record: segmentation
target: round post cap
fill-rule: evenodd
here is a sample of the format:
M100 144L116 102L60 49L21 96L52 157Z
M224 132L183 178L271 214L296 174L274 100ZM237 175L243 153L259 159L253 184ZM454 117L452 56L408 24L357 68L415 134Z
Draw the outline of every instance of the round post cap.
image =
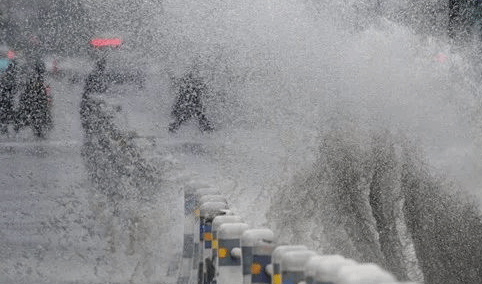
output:
M391 283L396 282L395 277L388 272L384 270L379 266L375 264L371 263L362 263L364 264L342 266L338 271L337 275L339 284L360 284L358 283L369 284Z
M243 233L243 232L249 228L249 225L245 223L224 223L218 228L217 235L218 239L239 239Z
M281 271L286 272L286 271L295 272L304 272L305 265L309 260L309 259L317 254L316 252L309 250L298 250L296 251L289 251L282 254L281 261Z
M289 251L304 250L308 250L308 248L304 245L280 245L275 248L272 254L272 263L280 263L282 254Z
M260 241L264 241L270 243L274 241L274 234L272 230L265 228L261 228L259 229L249 229L243 232L243 234L241 238L241 243L243 247L247 246L248 247L252 247Z
M206 202L200 205L200 216L206 218L213 218L218 215L222 215L226 214L225 210L229 209L228 205L226 203L222 202Z
M221 195L216 194L216 195L209 194L207 195L202 195L199 200L201 205L202 204L208 202L222 202L227 203L227 201L225 197Z
M243 221L241 217L237 215L219 215L214 218L212 222L212 229L213 231L217 231L220 225L226 223L242 223Z

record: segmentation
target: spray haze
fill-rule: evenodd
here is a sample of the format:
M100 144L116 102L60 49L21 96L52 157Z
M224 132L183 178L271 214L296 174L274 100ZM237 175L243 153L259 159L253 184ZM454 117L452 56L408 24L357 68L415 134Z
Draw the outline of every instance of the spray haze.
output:
M437 26L438 17L432 23L435 31L427 33L428 24L408 21L421 17L410 4L404 7L404 18L393 17L399 7L379 6L375 3L272 1L237 3L223 1L174 4L164 1L166 35L165 57L174 70L195 60L203 62L213 89L220 90L207 107L225 132L218 137L223 146L216 153L227 174L246 182L238 187L238 194L256 192L261 199L273 199L267 217L280 227L288 241L301 240L321 249L331 248L333 253L342 253L359 260L377 262L396 274L398 278L434 283L443 279L463 283L477 280L476 266L461 251L453 242L434 242L441 229L447 238L454 234L463 244L463 251L477 250L471 234L465 238L460 234L464 229L450 221L456 216L467 215L475 228L480 228L479 208L455 196L455 192L479 193L480 153L477 146L479 134L477 85L470 61L471 53L454 48L440 35L445 26ZM437 272L433 267L446 265L455 268ZM433 212L447 206L447 202L455 205L447 211ZM417 227L418 222L430 224L437 222L442 225ZM253 205L245 204L238 198L240 208L249 208ZM447 57L446 61L436 60L439 52ZM469 270L465 278L460 275L464 267ZM266 190L276 196L268 198ZM432 253L444 249L447 253Z
M199 170L200 183L213 181L228 199L231 209L254 227L266 226L276 230L281 242L302 243L319 252L338 254L363 262L376 262L403 280L431 283L482 283L481 226L480 203L469 194L481 194L482 147L480 79L475 63L479 42L457 42L446 37L447 4L441 1L273 0L209 0L109 0L43 1L9 0L0 5L9 9L9 28L4 36L8 44L22 49L31 35L48 40L46 51L76 57L71 61L78 62L93 37L121 37L124 41L122 48L102 51L114 71L141 69L146 75L145 87L116 85L103 95L111 109L82 94L82 86L63 78L52 78L57 118L53 139L65 140L66 134L80 141L83 132L85 140L72 160L70 147L61 161L36 157L66 169L59 184L48 166L38 176L49 178L39 186L45 192L43 202L28 189L20 211L5 199L8 235L16 244L18 219L37 231L24 235L27 244L8 259L9 276L46 282L59 281L152 283L174 278L180 256L182 233L182 185ZM176 133L168 133L175 81L193 68L202 75L210 91L203 103L216 131L201 134L195 125L188 125ZM20 162L6 181L15 195L18 187L32 186L31 174L18 182L17 170L37 170L30 156ZM85 168L76 169L79 178L71 188L70 171L83 161ZM30 214L29 202L43 208L42 214ZM60 209L51 204L59 198Z
M243 213L260 223L259 208L271 200L272 205L267 211L269 220L287 232L284 236L288 240L296 236L318 248L332 247L332 253L341 253L359 260L379 262L402 279L423 280L433 284L442 279L468 284L478 277L476 267L463 252L476 251L477 243L473 239L480 227L479 208L453 195L459 190L480 195L478 171L481 167L478 84L472 66L470 49L456 49L444 36L444 5L437 11L435 2L411 4L407 2L310 1L163 1L155 18L139 30L140 34L148 34L154 38L142 46L159 66L173 78L179 77L195 64L207 80L212 91L206 106L219 131L213 135L216 150L212 153L224 174L237 181L230 197ZM461 234L469 225L458 226L450 221L465 214L475 227L466 239ZM441 233L448 238L453 235L465 244L461 247L455 245L456 241L434 242ZM246 193L256 194L255 206L241 197ZM424 22L425 11L436 11L435 16ZM465 265L469 279L458 275ZM447 57L446 61L435 60L439 52ZM455 269L445 269L447 264Z
M188 1L174 2L165 1L159 27L162 64L175 75L181 74L195 60L201 63L218 97L211 98L216 104L209 109L217 118L229 124L230 129L243 126L278 129L280 133L292 133L299 143L291 143L294 148L312 147L317 145L305 145L306 138L314 143L313 132L331 131L331 122L351 124L354 130L361 133L383 127L395 132L401 131L428 153L436 166L445 169L450 168L450 163L446 156L476 151L472 144L476 127L473 118L477 110L478 99L474 95L476 91L467 81L473 81L466 55L451 51L451 46L442 39L418 34L411 28L391 21L374 13L377 9L390 15L400 8L387 2L381 6L356 3L334 2L268 1L250 1L242 4L229 1L192 2ZM433 59L440 51L448 56L448 61L441 63Z

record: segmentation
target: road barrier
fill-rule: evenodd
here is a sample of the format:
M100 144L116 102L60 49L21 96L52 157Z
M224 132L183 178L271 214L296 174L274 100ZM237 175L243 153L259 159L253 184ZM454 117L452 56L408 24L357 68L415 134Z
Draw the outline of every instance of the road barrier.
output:
M212 224L212 230L213 238L212 251L211 262L216 265L217 259L218 240L217 233L218 231L220 226L225 223L241 223L243 222L241 217L236 215L222 215L214 218Z
M281 280L281 261L283 254L288 252L291 251L301 250L305 250L309 249L306 246L302 245L283 245L276 247L272 254L272 260L271 264L267 267L267 271L271 276L271 283L273 284L278 283L282 283Z
M178 280L179 284L255 284L262 283L285 284L400 284L393 275L372 263L361 264L340 255L326 255L310 250L305 245L295 245L277 244L275 234L269 228L252 228L230 210L226 198L220 194L218 189L206 186L199 188L188 184L184 192L185 206L183 259Z
M245 231L241 238L242 250L243 284L262 283L269 283L270 278L265 271L265 267L271 262L271 253L274 247L274 234L270 229L263 228L259 229L250 229Z
M313 251L307 250L298 250L296 251L290 251L283 254L281 258L281 283L297 283L302 282L305 278L304 272L305 268L305 264L309 261L310 258L317 255L317 253Z
M213 202L208 200L208 198L206 202L201 204L200 209L200 236L201 260L200 265L203 271L203 283L210 282L214 275L214 265L212 262L212 222L214 218L219 215L223 215L227 213L228 206L226 202Z
M219 227L217 235L218 239L218 254L215 266L215 276L217 283L243 283L242 271L242 267L241 265L242 261L241 257L242 253L241 248L241 236L249 227L249 225L245 223L224 223Z

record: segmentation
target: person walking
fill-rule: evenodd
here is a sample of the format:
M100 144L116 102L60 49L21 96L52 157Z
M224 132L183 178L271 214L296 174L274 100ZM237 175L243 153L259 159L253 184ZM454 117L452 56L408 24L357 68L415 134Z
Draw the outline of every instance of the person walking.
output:
M15 113L13 99L14 101L14 96L17 90L17 70L16 66L15 61L11 61L8 66L5 72L0 80L0 133L4 134L8 134L8 125L14 121Z
M106 60L102 58L96 62L96 67L88 76L85 83L84 89L84 93L94 93L92 92L104 93L107 89L108 88L107 79L105 72L106 64Z
M201 131L213 131L214 129L211 122L206 118L205 109L202 103L202 98L208 92L207 87L203 80L198 76L196 76L195 71L192 70L178 81L178 95L172 110L171 114L174 119L174 121L169 124L169 132L176 132L183 123L193 118L197 120Z
M17 121L14 129L17 131L22 127L27 126L31 126L35 136L42 138L44 138L48 130L51 130L53 126L52 115L51 116L52 99L50 95L50 88L45 84L44 75L46 70L45 65L42 61L37 60L34 65L34 73L33 78L30 78L25 90L21 95L19 99L19 107L17 113Z

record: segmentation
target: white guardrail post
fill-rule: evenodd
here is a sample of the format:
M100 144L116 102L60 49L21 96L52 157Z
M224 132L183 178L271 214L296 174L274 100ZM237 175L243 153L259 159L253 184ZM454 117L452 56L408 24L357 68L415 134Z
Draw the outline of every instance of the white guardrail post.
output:
M264 267L270 263L264 264L262 269L259 261L254 264L253 259L254 254L253 252L255 245L261 246L262 244L258 242L264 241L266 246L272 246L274 239L274 233L269 229L262 228L260 229L252 229L246 230L243 234L241 238L241 247L242 251L243 283L246 284L252 284L252 270L254 269L257 275L264 273ZM263 283L268 283L266 282L260 282Z
M219 190L215 188L205 187L207 188L199 188L194 191L195 197L195 206L194 213L195 217L194 232L194 248L193 265L193 269L196 269L198 271L197 274L198 284L202 284L203 273L203 269L201 257L202 255L200 254L201 250L200 242L201 240L201 235L200 212L200 205L201 207L200 199L205 195L215 195L219 194Z
M200 233L200 247L201 249L200 254L202 258L201 262L203 265L203 279L202 283L207 284L213 279L214 275L214 266L211 261L212 257L212 221L216 216L225 214L229 206L224 202L211 202L209 201L202 204L200 208L200 224L201 228Z
M242 259L244 284L271 283L271 278L265 267L271 263L271 254L275 248L274 239L274 233L268 229L252 229L244 232L241 241L243 258Z
M220 226L225 223L243 223L243 219L239 216L235 215L221 215L223 216L218 216L213 219L212 226L212 233L213 237L212 248L212 263L213 261L215 271L217 271L217 260L218 238L217 233L218 231Z
M222 284L227 283L243 283L241 251L241 243L240 239L244 231L245 231L250 227L244 223L225 223L221 224L217 232L218 242L218 250L216 278L216 283Z
M282 254L281 259L280 268L281 266L281 283L291 283L296 284L304 280L304 273L305 265L311 257L317 255L316 252L309 250L300 250L296 251L290 251Z
M183 243L182 264L181 269L180 276L178 280L178 284L190 284L189 280L195 275L194 271L195 267L193 267L194 256L195 228L195 221L194 210L196 201L195 200L195 195L193 190L189 190L184 192L184 230Z
M281 284L281 274L280 265L282 254L289 251L304 250L308 250L307 246L301 245L281 245L276 247L272 253L271 262L266 268L266 270L271 277L271 284Z

